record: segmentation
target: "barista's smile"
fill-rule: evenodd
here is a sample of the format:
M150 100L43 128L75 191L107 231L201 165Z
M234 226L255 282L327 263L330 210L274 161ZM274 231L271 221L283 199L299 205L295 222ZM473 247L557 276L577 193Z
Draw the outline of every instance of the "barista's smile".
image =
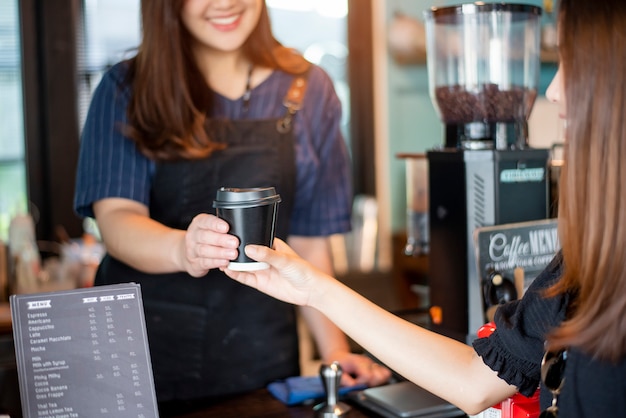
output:
M216 29L220 31L228 31L236 29L241 21L242 14L240 13L234 15L222 17L214 17L208 19L209 23Z

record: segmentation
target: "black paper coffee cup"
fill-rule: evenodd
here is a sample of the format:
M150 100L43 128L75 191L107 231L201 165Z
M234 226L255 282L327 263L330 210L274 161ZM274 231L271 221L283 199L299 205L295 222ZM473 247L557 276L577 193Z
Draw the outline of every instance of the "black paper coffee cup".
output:
M233 270L246 271L260 270L268 267L267 263L257 262L245 256L244 248L248 244L257 244L272 247L275 234L275 228L278 210L278 205L281 200L274 187L256 188L234 188L222 187L217 191L213 206L216 210L216 215L230 224L229 233L238 237L240 241L238 258L230 262L228 268Z

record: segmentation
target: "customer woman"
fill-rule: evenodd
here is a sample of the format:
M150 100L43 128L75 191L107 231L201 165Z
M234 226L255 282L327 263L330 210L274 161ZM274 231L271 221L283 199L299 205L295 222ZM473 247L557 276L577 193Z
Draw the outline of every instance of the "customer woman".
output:
M158 402L197 400L260 388L272 381L299 374L298 340L294 308L232 281L218 269L237 257L238 238L228 234L228 224L216 218L212 206L218 187L275 187L281 198L276 236L286 239L300 255L329 274L332 268L326 236L349 231L352 194L347 150L340 131L341 106L327 74L294 51L279 44L272 35L267 9L264 0L143 0L141 5L143 38L135 57L111 67L95 91L82 136L74 207L81 216L95 216L108 252L97 273L96 285L129 282L141 283ZM347 372L345 383L381 383L391 375L387 368L372 368L370 358L350 353L345 335L319 312L307 307L302 310L324 362L338 360Z
M626 167L626 2L619 0L592 2L585 0L560 0L559 27L560 67L546 94L558 106L565 125L565 162L560 180L559 211L559 229L562 251L532 283L522 300L503 305L495 314L496 330L490 337L476 340L472 347L426 330L391 315L302 260L281 241L277 241L274 249L250 245L246 251L252 258L271 264L271 270L254 274L226 271L234 279L289 302L316 308L377 357L412 381L474 415L518 392L528 396L533 394L541 382L542 417L626 417Z

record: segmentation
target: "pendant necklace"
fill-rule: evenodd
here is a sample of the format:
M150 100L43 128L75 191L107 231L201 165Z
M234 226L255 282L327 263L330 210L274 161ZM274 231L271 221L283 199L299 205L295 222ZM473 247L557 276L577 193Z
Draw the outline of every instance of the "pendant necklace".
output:
M242 111L244 114L248 111L251 93L251 77L253 69L253 65L251 63L248 72L245 90L243 97Z

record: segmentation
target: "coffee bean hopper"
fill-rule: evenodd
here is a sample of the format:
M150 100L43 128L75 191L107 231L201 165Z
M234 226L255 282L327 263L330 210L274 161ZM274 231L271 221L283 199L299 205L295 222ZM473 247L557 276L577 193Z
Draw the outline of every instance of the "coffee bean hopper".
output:
M527 147L527 121L536 98L539 78L540 24L541 8L533 6L518 4L476 2L457 6L430 9L426 13L426 20L429 85L431 98L445 127L445 147L461 147L467 149L511 149Z
M429 280L431 305L440 309L441 318L433 327L460 339L471 340L485 321L481 288L486 272L477 272L473 238L474 229L480 227L548 218L548 166L549 150L530 148L528 140L528 119L537 95L540 67L540 7L524 4L477 2L445 7L434 7L424 12L427 42L427 61L431 99L444 126L443 145L427 152L429 171Z

